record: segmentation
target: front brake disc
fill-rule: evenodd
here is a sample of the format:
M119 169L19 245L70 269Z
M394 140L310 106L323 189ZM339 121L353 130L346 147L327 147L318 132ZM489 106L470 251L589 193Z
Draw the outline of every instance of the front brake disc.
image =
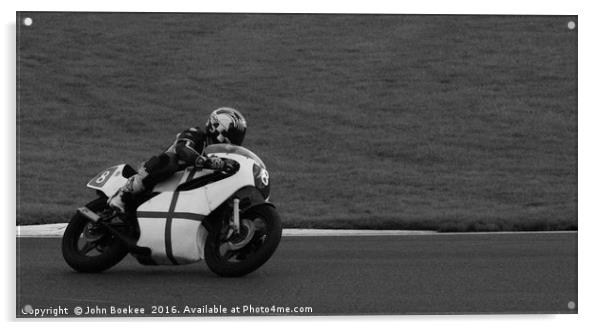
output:
M229 250L239 250L245 246L251 241L255 234L256 229L254 223L246 218L241 221L241 234L243 231L243 227L245 234L240 236L240 232L238 235L234 235L226 244Z

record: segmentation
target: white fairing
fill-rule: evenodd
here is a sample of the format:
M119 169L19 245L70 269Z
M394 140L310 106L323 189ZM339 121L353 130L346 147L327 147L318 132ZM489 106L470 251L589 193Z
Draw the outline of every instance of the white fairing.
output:
M99 173L92 179L88 182L87 187L97 190L99 190L109 197L113 196L119 189L121 187L127 182L127 178L123 177L122 172L126 164L122 164L116 166L110 167Z
M195 189L186 191L177 191L176 189L180 184L205 175L210 174L214 171L207 170L197 171L191 168L178 172L171 178L157 185L152 191L161 193L139 206L137 210L140 230L140 236L137 246L151 248L151 258L158 264L182 264L195 262L204 258L203 252L207 232L201 221L204 217L208 215L241 188L247 186L254 186L253 166L254 160L238 154L220 153L212 155L220 157L234 159L241 165L238 172L231 176Z

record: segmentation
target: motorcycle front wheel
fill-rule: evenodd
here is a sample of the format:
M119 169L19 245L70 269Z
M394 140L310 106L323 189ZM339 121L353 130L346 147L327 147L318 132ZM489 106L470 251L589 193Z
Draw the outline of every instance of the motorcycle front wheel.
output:
M236 277L243 276L254 271L266 262L275 251L281 239L282 229L280 217L273 207L265 203L252 208L241 215L241 227L239 233L233 233L227 221L216 222L209 231L204 250L206 263L212 272L225 277Z
M65 260L70 267L79 272L93 273L97 272L101 272L113 266L123 259L128 253L126 244L111 233L104 227L93 222L86 217L77 212L70 221L64 233L62 241L62 253ZM112 212L108 206L106 197L101 197L87 204L86 207L100 215L104 213Z

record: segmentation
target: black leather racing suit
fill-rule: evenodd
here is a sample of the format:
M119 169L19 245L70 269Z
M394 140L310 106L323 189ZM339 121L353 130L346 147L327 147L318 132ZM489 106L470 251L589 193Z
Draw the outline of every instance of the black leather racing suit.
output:
M197 160L203 153L210 140L204 128L194 127L186 130L178 134L172 145L159 155L154 156L144 163L139 171L143 177L142 182L146 190L151 189L155 185L171 176L177 171L189 166L194 165Z

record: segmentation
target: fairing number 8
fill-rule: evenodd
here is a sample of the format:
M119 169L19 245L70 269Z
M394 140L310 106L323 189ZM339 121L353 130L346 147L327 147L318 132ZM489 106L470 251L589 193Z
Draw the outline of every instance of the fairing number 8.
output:
M261 173L260 178L261 182L266 186L270 185L269 184L269 175L267 171L268 170L263 169Z
M101 176L95 181L98 185L99 184L103 182L104 182L107 177L108 176L110 175L110 171L106 170L108 171L103 172Z

